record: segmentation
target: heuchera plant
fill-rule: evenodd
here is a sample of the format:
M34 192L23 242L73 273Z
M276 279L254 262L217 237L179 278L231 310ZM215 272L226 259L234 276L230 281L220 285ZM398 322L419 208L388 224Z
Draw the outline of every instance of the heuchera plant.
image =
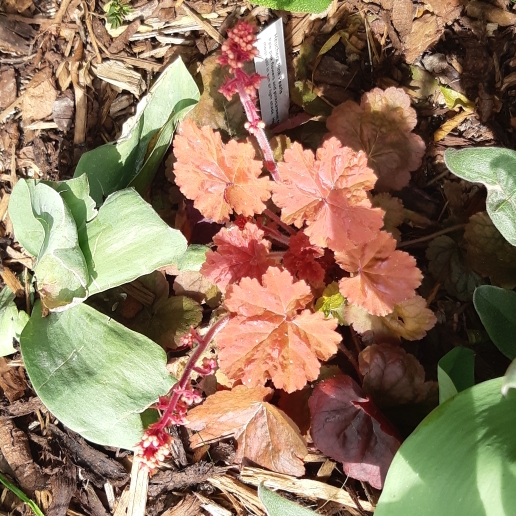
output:
M203 339L193 330L190 339L198 345L182 378L168 397L160 400L161 420L148 429L138 453L150 470L164 457L170 438L164 429L171 424L185 424L187 406L201 399L191 391L189 376L209 341L216 335L221 370L231 382L243 383L229 391L215 393L205 404L189 411L190 428L207 432L202 442L194 437L193 445L232 434L243 447L246 433L272 406L262 400L271 394L264 386L269 381L289 394L318 379L321 364L343 348L336 318L324 316L332 311L314 309L317 298L325 297L325 288L337 280L339 304L346 300L345 320L360 332L380 330L378 334L395 342L399 338L420 339L435 324L436 318L416 292L423 278L412 256L396 249L396 239L383 229L385 211L372 205L370 194L380 174L382 190L400 188L408 183L409 171L419 167L424 149L421 139L411 133L416 119L405 92L394 88L370 92L360 107L353 108L351 121L347 122L347 109L337 108L328 120L329 134L315 154L294 142L284 151L283 162L276 163L255 104L256 90L262 77L244 72L243 65L256 56L254 26L240 22L229 33L218 62L228 68L230 76L220 91L229 99L238 93L248 118L247 128L261 149L263 159L259 159L251 142L231 140L225 145L219 133L186 120L181 125L174 142L175 165L172 179L206 219L227 225L212 239L218 249L209 251L200 272L220 288L229 317L216 323ZM397 433L352 378L344 376L319 383L309 404L312 415L312 436L317 447L344 463L346 473L380 488L389 464L400 443ZM300 432L289 417L274 407L274 420L288 428L275 441L289 458L280 466L277 458L239 447L238 454L266 467L302 476ZM355 422L367 437L358 448L350 441ZM228 426L221 408L233 404L238 422ZM341 414L331 438L325 425L326 418L335 418L335 410ZM351 137L350 124L356 122L361 129ZM356 369L358 378L363 379L357 362L347 353ZM395 155L398 168L386 170ZM296 443L287 453L284 442ZM212 362L199 373L212 370ZM375 137L381 147L371 144Z

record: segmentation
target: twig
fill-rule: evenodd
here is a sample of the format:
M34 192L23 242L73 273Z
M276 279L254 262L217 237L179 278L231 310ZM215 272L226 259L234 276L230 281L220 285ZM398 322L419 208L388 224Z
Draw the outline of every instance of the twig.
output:
M456 231L461 230L465 228L466 224L460 224L444 229L423 237L416 239L399 243L397 246L399 248L406 247L428 241L440 236Z
M89 34L91 38L92 42L97 58L99 64L103 61L97 44L97 40L95 35L93 29L91 21L91 13L89 12L87 3L83 0L82 3L85 15L85 21Z
M273 212L270 209L266 208L263 213L276 223L281 227L286 230L289 234L294 235L297 233L295 230L281 220L281 218L279 217Z

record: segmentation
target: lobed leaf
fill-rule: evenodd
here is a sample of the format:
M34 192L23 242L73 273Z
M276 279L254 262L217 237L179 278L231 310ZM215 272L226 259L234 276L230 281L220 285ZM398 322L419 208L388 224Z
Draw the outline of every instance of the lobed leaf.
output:
M233 140L224 145L219 134L208 127L199 128L191 120L186 120L180 126L179 133L174 140L174 154L177 159L174 169L175 181L184 195L194 201L194 206L206 217L216 222L227 222L231 213L247 216L262 213L265 209L265 203L270 197L270 181L268 177L259 177L262 172L262 162L254 159L255 153L253 146L249 143L240 143Z
M348 148L342 147L336 138L330 138L318 149L316 157L310 150L304 150L297 142L285 151L283 163L278 163L279 174L282 182L273 184L273 202L282 209L282 221L300 228L306 223L305 233L313 244L320 247L328 247L335 251L347 249L370 240L383 225L383 211L373 207L366 193L374 187L376 178L372 170L368 168L365 155L361 152L355 152Z
M293 235L289 239L289 247L283 257L283 266L295 277L300 280L304 280L315 285L323 284L326 273L325 269L317 259L324 256L324 250L310 243L308 236L304 232L300 231Z
M311 435L317 448L331 458L343 463L344 473L355 479L368 482L377 489L381 489L390 464L400 444L395 431L369 398L365 397L356 382L348 376L343 375L323 381L316 386L309 403L312 420Z
M201 269L202 274L224 291L228 284L237 282L244 277L260 279L269 266L273 265L274 261L269 255L271 243L263 238L264 234L255 224L247 223L242 230L236 225L229 228L223 228L213 238L213 242L218 247L216 251L207 251L206 260Z
M418 295L394 305L394 309L391 313L384 316L375 316L370 314L364 309L355 305L349 304L344 307L344 318L348 324L352 324L355 331L362 334L368 331L372 331L375 339L377 342L383 339L395 338L399 340L403 338L410 341L414 341L421 340L427 333L437 322L436 316L427 306L426 300Z
M435 382L425 382L425 372L422 366L414 355L407 353L401 346L385 343L380 343L366 347L358 356L360 372L363 376L363 389L376 403L382 407L394 406L412 403L418 403L426 399L430 391L436 387Z
M268 379L272 379L276 387L291 392L300 389L309 381L318 378L320 366L319 360L326 360L337 351L337 344L341 341L341 337L335 330L338 321L331 319L325 319L321 312L312 313L308 310L304 310L313 297L307 284L303 281L294 282L290 272L270 267L262 278L261 284L255 279L243 278L238 285L229 285L226 295L225 306L234 316L219 334L218 339L220 368L229 378L242 380L249 387L265 384Z
M400 88L389 87L385 91L376 88L363 95L359 105L352 101L347 101L335 108L326 123L331 136L336 136L342 143L356 151L364 151L368 157L368 163L378 177L376 191L400 190L409 183L410 173L420 167L425 151L425 146L422 138L411 132L417 124L416 112L410 106L410 97Z
M446 235L442 235L431 241L426 250L426 256L429 261L428 266L429 270L437 281L443 282L448 293L462 301L470 300L476 287L483 283L481 277L475 272L469 269L466 263L463 251L453 239Z
M305 472L303 460L308 451L296 425L286 414L274 406L264 401L272 396L272 389L264 387L248 388L242 385L234 387L231 391L220 391L208 397L202 405L195 407L189 411L187 427L195 431L191 438L192 448L224 438L232 436L237 440L237 450L235 461L239 463L245 458L273 471L295 476L302 476Z
M470 217L465 229L464 238L467 244L467 259L472 268L483 277L489 277L492 284L509 289L516 287L516 247L512 246L502 235L495 226L486 212L480 212Z
M341 279L339 283L340 290L350 303L361 307L371 314L381 316L393 312L394 306L415 296L415 290L421 283L422 275L416 264L415 259L407 253L395 249L396 242L390 233L381 230L372 241L349 251L336 253L335 258L338 264L345 270L352 273L353 277Z

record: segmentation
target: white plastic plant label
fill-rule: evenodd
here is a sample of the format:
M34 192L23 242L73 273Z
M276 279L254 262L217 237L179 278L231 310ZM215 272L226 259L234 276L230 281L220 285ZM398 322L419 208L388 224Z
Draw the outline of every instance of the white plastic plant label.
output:
M267 126L282 122L288 118L289 104L289 94L285 47L284 41L283 23L281 17L258 35L256 45L259 51L259 56L254 60L257 73L266 78L261 83L259 89L259 95L261 114L262 119Z

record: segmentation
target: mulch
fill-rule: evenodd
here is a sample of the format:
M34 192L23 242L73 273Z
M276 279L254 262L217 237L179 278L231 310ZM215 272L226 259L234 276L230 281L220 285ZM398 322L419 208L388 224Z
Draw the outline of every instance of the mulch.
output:
M516 77L515 9L511 0L472 1L452 0L357 0L335 1L324 15L296 14L255 6L243 0L186 1L166 0L135 1L124 32L107 31L101 1L85 0L5 0L0 3L0 273L4 282L31 264L15 239L7 212L8 197L18 178L69 179L82 153L117 138L124 121L133 114L137 103L165 65L181 57L194 75L198 73L204 61L216 52L226 31L241 17L264 26L280 17L284 20L286 50L290 63L289 82L304 81L329 107L360 96L375 87L400 86L410 95L418 115L417 131L428 147L422 166L414 173L410 186L399 193L407 209L420 216L402 233L405 242L436 233L446 201L442 185L453 178L444 165L443 154L447 147L495 145L514 148ZM90 444L62 425L44 408L32 389L19 354L0 359L0 471L15 482L51 516L126 514L132 453ZM146 511L148 515L264 514L252 504L257 492L238 480L238 469L230 467L234 451L231 443L220 443L210 451L211 460L200 459L188 449L186 437L179 432L173 462L150 480ZM459 329L466 305L453 299L453 315L444 308L432 349L423 349L419 342L411 349L430 372L445 351L465 338ZM439 97L439 84L460 93L476 104L473 113L442 134L436 132L458 114ZM503 372L504 363L491 348L479 356L477 374L481 380ZM293 128L290 134L310 147L323 117L315 115L309 123ZM24 514L28 509L6 489L0 492L0 511ZM358 482L348 481L345 488L353 498L368 499L374 506L379 494ZM319 509L321 514L368 514L362 508L353 509L331 501ZM318 51L339 30L346 34L314 65ZM331 467L327 482L340 488L345 478ZM362 51L358 59L349 57L348 44ZM304 110L298 103L292 101L291 119ZM320 463L308 471L316 479ZM157 179L155 188L163 188L164 180ZM24 292L20 292L20 306L25 306ZM409 251L417 256L417 243Z

